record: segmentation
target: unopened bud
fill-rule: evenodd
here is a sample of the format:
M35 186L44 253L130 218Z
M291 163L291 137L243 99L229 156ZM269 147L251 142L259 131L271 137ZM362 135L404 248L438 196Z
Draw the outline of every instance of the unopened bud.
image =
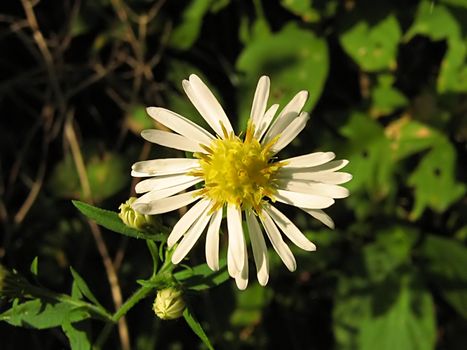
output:
M156 221L155 217L150 215L142 214L134 210L131 205L138 198L134 197L130 197L127 201L119 206L120 211L119 216L125 225L140 230L147 230L152 228L156 226Z
M173 288L166 288L168 289L159 290L156 297L155 301L153 305L153 309L156 315L160 318L164 320L170 320L175 319L181 317L186 306L181 291Z

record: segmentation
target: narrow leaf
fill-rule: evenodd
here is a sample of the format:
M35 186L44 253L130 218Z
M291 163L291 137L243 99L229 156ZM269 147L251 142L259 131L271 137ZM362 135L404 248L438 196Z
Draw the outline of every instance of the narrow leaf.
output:
M37 277L38 273L38 257L36 256L33 260L30 267L30 270L33 275Z
M178 281L184 285L184 287L189 289L199 291L203 290L219 285L229 279L229 276L227 271L225 259L220 259L220 269L217 271L213 271L209 268L207 264L203 264L196 266L192 269L188 269L175 273L174 276Z
M149 240L161 241L165 240L165 235L161 234L154 234L144 233L137 230L129 227L124 224L118 216L116 212L106 210L78 201L72 201L73 205L78 208L81 213L90 219L94 220L98 224L112 231L134 238L151 239Z
M104 308L102 306L94 295L91 291L84 279L79 275L77 271L70 267L70 270L72 274L74 281L79 289L83 295L96 305L102 308Z
M184 311L183 315L187 323L193 331L202 341L208 348L208 349L212 350L214 349L209 339L203 329L201 325L194 317L190 311L188 307Z

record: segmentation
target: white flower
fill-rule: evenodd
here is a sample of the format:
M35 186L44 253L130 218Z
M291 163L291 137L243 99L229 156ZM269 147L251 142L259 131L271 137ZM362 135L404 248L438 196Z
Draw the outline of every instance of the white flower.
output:
M332 205L335 199L349 196L348 190L340 185L350 180L352 175L337 171L347 164L347 160L333 161L335 154L331 152L319 152L277 161L274 156L286 146L303 130L309 117L307 113L301 111L308 97L307 91L300 91L282 110L274 119L279 106L275 103L267 110L270 82L268 77L262 76L257 85L247 130L243 139L235 135L228 117L215 97L205 84L195 75L191 75L188 80L183 80L183 87L190 100L215 133L215 135L180 115L162 108L150 107L146 110L152 118L175 132L156 130L144 130L141 137L151 142L168 147L194 153L194 159L183 158L150 160L135 163L132 168L132 177L151 177L136 184L136 193L146 193L133 203L134 209L144 214L160 214L175 210L196 202L175 225L168 238L168 246L172 247L179 242L172 256L172 262L177 265L188 253L207 227L205 251L207 263L212 270L219 270L219 232L224 208L226 208L228 239L227 263L230 276L234 278L239 289L245 289L248 282L248 262L246 240L241 218L245 218L259 283L266 286L269 277L268 256L263 228L272 245L288 269L293 272L296 268L296 261L291 251L283 239L281 232L291 241L303 250L312 251L317 249L288 218L272 204L276 201L298 207L331 228L335 225L331 218L321 210ZM201 188L179 193L197 184L201 184Z

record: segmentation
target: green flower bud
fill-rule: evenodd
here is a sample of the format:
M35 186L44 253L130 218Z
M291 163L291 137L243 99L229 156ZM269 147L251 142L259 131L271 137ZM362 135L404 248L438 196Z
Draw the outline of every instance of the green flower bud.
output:
M181 291L177 289L171 288L167 288L158 291L153 305L153 309L156 315L160 318L164 320L169 320L176 319L182 316L184 310L186 306Z
M157 225L155 217L150 215L142 214L134 210L131 205L138 198L134 197L130 197L127 201L119 206L120 211L119 216L125 225L140 230L149 230Z

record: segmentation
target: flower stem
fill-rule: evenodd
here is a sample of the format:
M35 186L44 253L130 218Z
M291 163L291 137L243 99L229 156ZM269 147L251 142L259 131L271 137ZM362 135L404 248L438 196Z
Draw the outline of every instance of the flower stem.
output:
M128 299L124 302L122 306L116 311L112 317L113 322L116 322L123 316L137 303L151 293L154 289L154 287L150 286L142 286Z

